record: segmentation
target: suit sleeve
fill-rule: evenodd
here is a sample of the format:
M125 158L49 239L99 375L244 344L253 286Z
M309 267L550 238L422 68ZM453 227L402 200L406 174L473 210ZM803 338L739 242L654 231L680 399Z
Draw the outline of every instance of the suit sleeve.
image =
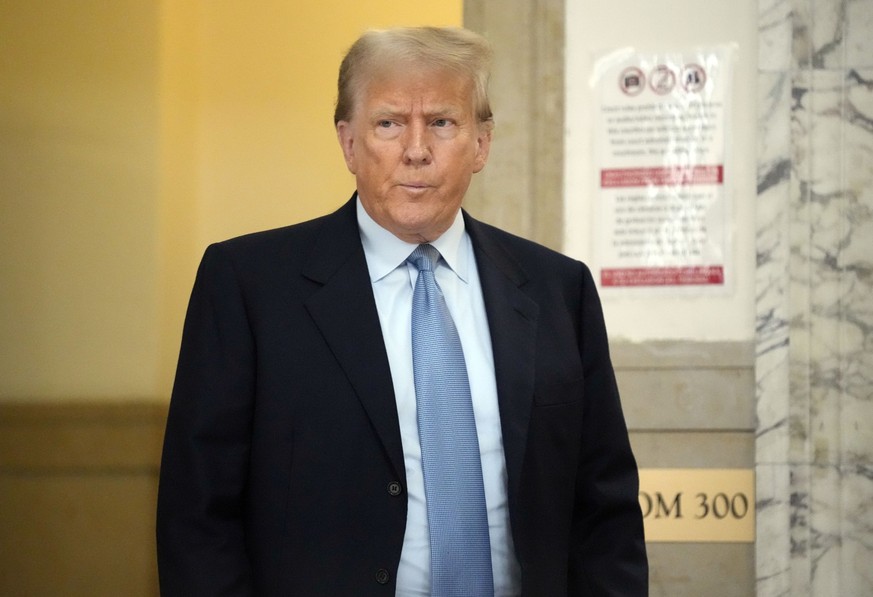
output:
M607 336L600 302L590 271L583 266L581 327L579 335L585 383L584 398L582 450L577 480L576 499L573 520L569 595L638 597L648 595L648 569L641 512L638 501L639 480L636 463L632 453L609 352Z
M251 595L251 571L246 551L243 518L243 503L248 471L254 386L254 344L245 309L243 294L232 264L221 244L207 249L198 271L185 322L179 360L166 429L161 467L157 513L157 548L161 594L166 597Z

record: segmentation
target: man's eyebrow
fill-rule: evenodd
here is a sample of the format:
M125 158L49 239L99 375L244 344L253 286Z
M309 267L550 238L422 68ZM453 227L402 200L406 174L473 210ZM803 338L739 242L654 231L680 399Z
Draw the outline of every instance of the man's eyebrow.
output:
M385 105L380 105L369 112L369 118L378 119L386 118L407 117L410 115L410 110L399 106ZM423 115L428 120L440 118L446 118L459 119L463 114L463 110L455 106L447 105L445 106L437 106L426 110Z
M370 116L376 118L401 116L407 114L408 111L396 106L386 105L381 105L370 111Z
M442 114L455 115L459 114L463 112L463 110L457 106L452 104L446 104L448 105L436 106L424 112L429 115L432 114Z

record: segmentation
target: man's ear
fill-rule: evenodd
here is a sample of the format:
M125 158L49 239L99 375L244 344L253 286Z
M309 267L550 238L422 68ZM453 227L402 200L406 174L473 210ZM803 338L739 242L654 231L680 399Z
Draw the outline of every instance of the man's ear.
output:
M480 124L478 128L477 145L477 151L475 159L473 172L478 173L485 167L490 153L490 149L492 138L492 131L493 127L490 122Z
M352 174L356 174L356 169L354 155L354 136L352 132L352 127L350 122L340 120L336 125L337 137L342 150L347 167Z

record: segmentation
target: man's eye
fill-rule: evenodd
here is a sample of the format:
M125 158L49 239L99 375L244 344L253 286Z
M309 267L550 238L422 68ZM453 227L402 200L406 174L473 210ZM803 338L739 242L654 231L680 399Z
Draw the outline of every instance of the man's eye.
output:
M450 125L450 121L447 119L436 119L433 124L437 127L445 127Z
M377 122L377 126L381 128L389 128L391 127L393 123L389 120L381 120Z

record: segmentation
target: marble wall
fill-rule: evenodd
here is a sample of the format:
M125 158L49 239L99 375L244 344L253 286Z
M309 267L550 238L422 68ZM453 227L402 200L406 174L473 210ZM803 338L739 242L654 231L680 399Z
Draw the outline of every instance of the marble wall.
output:
M794 596L873 595L873 0L759 0L759 105L756 376L757 410L756 458L758 505L756 556L757 595L762 596Z

